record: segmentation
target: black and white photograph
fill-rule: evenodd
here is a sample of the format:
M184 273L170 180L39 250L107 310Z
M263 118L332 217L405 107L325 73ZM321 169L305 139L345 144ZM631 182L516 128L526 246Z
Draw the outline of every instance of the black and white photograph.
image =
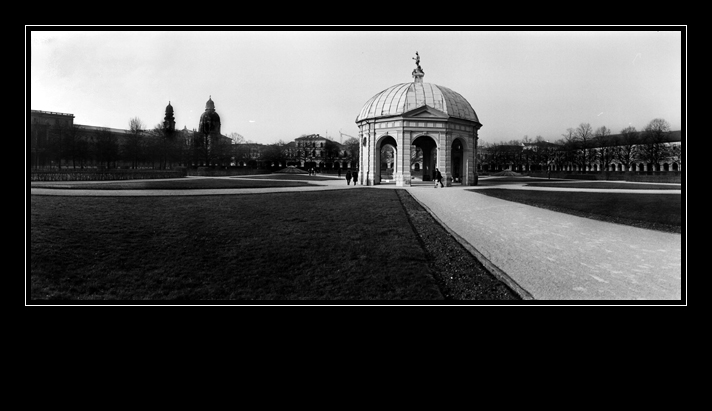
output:
M159 305L366 306L500 305L686 305L685 219L686 26L27 26L25 32L26 77L25 306Z

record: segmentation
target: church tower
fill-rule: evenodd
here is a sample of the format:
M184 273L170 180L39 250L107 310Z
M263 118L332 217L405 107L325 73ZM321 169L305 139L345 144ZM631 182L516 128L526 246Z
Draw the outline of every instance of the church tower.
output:
M209 99L206 103L205 110L202 114L200 118L199 128L200 132L211 137L216 138L220 136L220 117L217 113L215 109L215 105L210 96Z
M207 166L212 165L220 155L220 148L221 128L220 117L215 109L215 105L210 96L206 103L205 110L201 115L199 123L199 127L194 140L196 159L196 164L201 164Z
M169 101L168 107L166 107L164 120L163 125L165 132L169 135L173 134L175 130L175 125L174 110Z

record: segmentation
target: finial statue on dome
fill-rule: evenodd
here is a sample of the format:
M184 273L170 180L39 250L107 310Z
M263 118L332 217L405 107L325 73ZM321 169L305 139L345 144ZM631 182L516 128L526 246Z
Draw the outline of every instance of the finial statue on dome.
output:
M412 58L415 60L417 68L413 70L412 75L415 80L415 82L420 83L422 83L422 80L424 76L424 72L421 67L419 63L420 63L420 58L418 53L416 50L416 57Z

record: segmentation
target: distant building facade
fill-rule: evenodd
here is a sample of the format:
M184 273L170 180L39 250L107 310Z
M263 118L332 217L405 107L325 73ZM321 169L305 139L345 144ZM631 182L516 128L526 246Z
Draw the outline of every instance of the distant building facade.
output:
M76 124L74 114L35 110L30 110L29 155L29 168L60 168L64 167L111 168L163 168L177 166L230 166L232 161L231 139L221 134L220 118L215 109L214 103L210 97L198 122L198 129L188 130L176 130L174 109L170 102L165 110L165 116L160 129L131 130Z
M625 138L619 134L593 139L584 147L580 144L565 145L543 141L515 144L491 144L480 147L478 155L479 172L495 172L508 170L519 172L551 171L572 172L675 172L683 170L682 132L678 130L665 133L655 139L646 138L645 132L637 132Z

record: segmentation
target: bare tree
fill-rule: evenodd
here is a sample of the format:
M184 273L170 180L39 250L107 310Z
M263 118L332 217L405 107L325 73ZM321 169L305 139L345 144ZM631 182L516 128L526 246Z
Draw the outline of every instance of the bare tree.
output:
M670 125L663 119L658 118L651 121L645 128L643 132L643 140L640 146L642 159L656 168L659 167L659 163L669 157L669 147L667 143L667 136L670 131Z
M630 171L631 165L637 157L637 146L640 141L639 134L633 126L629 126L621 131L615 155L616 159L625 166L628 171Z
M101 129L95 136L95 148L96 158L99 164L102 165L106 162L106 168L112 168L111 164L116 162L119 158L119 143L115 135L107 129Z
M269 167L273 166L276 167L281 163L282 165L286 164L287 156L285 150L286 144L283 140L279 140L278 142L265 146L262 151L261 160L266 162L266 166Z
M143 152L142 141L143 132L145 127L141 120L137 116L129 120L129 134L125 148L126 159L131 160L132 168L137 168L139 160L142 156Z
M557 145L547 142L549 141L544 140L542 136L538 135L535 139L533 144L535 148L535 163L539 165L539 170L550 170L550 165L555 164L554 160L557 149Z
M566 133L562 134L562 140L560 140L560 154L557 156L562 165L571 166L577 165L577 162L579 146L578 142L576 139L576 130L572 128L567 128Z
M677 171L681 170L681 168L683 162L683 153L681 145L672 145L670 148L669 156L670 160L677 163L681 167Z
M602 167L602 169L607 171L611 163L615 157L614 154L614 145L611 136L611 130L604 126L600 126L594 133L595 156L599 161Z
M340 149L338 144L333 141L327 139L324 146L323 152L327 163L331 163L333 168L333 164L338 158L340 153Z
M351 158L352 163L358 165L359 163L359 159L360 153L359 155L360 142L358 138L352 137L344 141L345 150L348 154L346 156Z
M232 144L244 144L247 142L245 138L241 135L235 132L233 132L228 135L228 137L232 140Z
M531 171L531 164L533 161L535 156L535 152L531 150L531 146L532 140L526 134L521 141L522 150L520 155L520 159L522 163L524 171Z
M594 137L593 129L589 123L581 123L578 128L575 129L574 134L575 140L579 143L580 163L583 166L584 170L589 169L592 163L592 156L590 155L591 145L591 141Z

